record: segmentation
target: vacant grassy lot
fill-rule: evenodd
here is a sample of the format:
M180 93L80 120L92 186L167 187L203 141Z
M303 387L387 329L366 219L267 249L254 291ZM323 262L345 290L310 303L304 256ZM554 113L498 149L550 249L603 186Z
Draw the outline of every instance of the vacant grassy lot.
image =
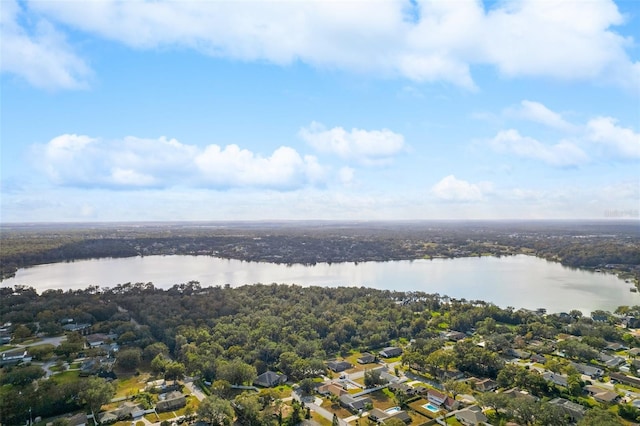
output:
M146 373L144 373L137 376L132 376L128 378L122 379L117 380L117 388L115 398L126 397L137 394L140 390L145 388L146 384L149 379L150 375Z

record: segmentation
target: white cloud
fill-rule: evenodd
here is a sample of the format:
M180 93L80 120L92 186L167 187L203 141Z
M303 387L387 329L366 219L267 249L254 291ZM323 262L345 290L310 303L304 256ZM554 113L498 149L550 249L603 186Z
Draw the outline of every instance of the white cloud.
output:
M573 130L574 126L563 118L562 115L551 110L544 105L538 102L526 100L523 100L518 107L507 109L507 115L511 115L534 122L542 124L549 127L567 131Z
M47 20L38 19L32 28L25 28L18 23L19 17L23 14L17 2L13 0L3 0L0 18L0 58L0 71L20 76L34 86L47 89L79 89L87 87L87 79L91 73L89 68L67 43L64 36L51 25Z
M632 41L612 31L610 27L624 24L624 19L613 1L591 1L587 2L526 0L504 2L503 6L489 12L485 21L490 41L483 44L485 59L494 64L507 76L547 76L568 80L601 78L605 80L615 80L617 84L632 88L639 75L638 63L631 60L625 51Z
M609 117L599 117L589 121L586 126L586 130L588 139L601 145L610 150L607 154L630 159L640 159L640 134L635 132L631 129L618 126L616 119Z
M182 2L171 1L127 2L112 0L81 2L30 1L28 6L50 20L137 48L186 47L214 56L251 61L266 61L278 64L288 64L298 61L319 67L371 73L384 76L400 76L417 81L443 81L467 88L475 88L471 72L472 65L491 65L507 76L539 76L570 80L594 80L607 81L632 88L640 75L640 63L632 61L626 50L632 46L633 40L614 32L611 28L625 23L613 0L579 2L567 1L507 0L495 3L488 11L479 0L454 1L426 0L419 2L408 20L406 1L393 1L232 2L224 1Z
M288 188L298 187L305 183L312 182L320 177L320 167L315 158L311 156L302 157L293 149L289 147L281 147L277 149L268 157L261 157L246 149L241 149L236 145L229 145L224 148L214 145L209 145L204 151L195 158L195 163L207 183L219 186L248 186L255 187Z
M586 153L576 145L570 141L564 140L554 145L548 146L533 138L520 135L519 131L512 129L501 131L493 138L489 142L489 146L497 152L511 154L524 158L539 160L551 165L564 167L569 166L575 166L586 163L589 159Z
M183 144L176 140L167 138L147 139L128 137L118 140L107 141L82 135L64 134L53 139L46 144L34 146L34 163L43 170L54 183L65 186L131 189L140 188L157 188L175 186L198 186L222 188L243 187L290 189L318 183L324 178L325 171L313 156L302 156L290 147L279 147L270 156L265 157L234 145L229 145L223 148L217 145L210 145L202 149L196 146Z
M355 128L348 131L341 127L335 127L327 130L322 124L314 122L308 127L302 128L299 133L300 137L319 152L332 154L346 160L355 160L364 164L377 164L386 162L405 148L404 137L387 129L377 130L364 130Z
M453 175L448 175L431 187L431 193L437 198L448 201L455 201L466 202L479 201L484 198L485 193L491 190L491 184L487 182L483 182L476 184L474 184L464 180L458 179Z
M352 184L354 179L355 174L355 170L353 168L347 167L343 167L339 170L338 174L339 176L339 180L343 185L348 186Z

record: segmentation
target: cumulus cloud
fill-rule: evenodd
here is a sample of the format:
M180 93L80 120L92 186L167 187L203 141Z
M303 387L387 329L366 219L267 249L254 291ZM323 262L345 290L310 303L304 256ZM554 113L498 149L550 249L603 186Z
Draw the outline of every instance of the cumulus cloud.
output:
M625 52L625 48L629 47L631 40L611 31L610 27L624 24L624 19L613 1L591 2L541 2L534 0L504 2L503 6L489 12L485 23L490 30L491 43L484 43L486 57L498 67L502 73L508 76L535 75L543 75L568 80L597 78L616 79L618 84L631 87L638 74L638 62L634 63Z
M437 198L448 201L470 202L482 200L487 192L491 190L491 184L487 182L483 182L475 184L461 179L457 179L454 175L448 175L431 187L431 193Z
M229 145L223 148L217 145L209 145L202 153L195 157L195 163L207 183L215 185L282 188L297 187L302 183L315 181L322 175L322 170L315 157L309 156L302 157L293 149L289 147L281 147L277 149L268 157L259 156L248 150L240 148L236 145Z
M632 60L627 52L634 42L630 37L623 37L611 28L625 23L613 0L582 2L542 2L535 0L506 0L487 6L476 0L457 1L423 0L408 12L405 1L391 1L233 2L180 2L172 1L128 2L116 0L80 2L29 1L29 8L49 20L139 49L166 47L190 48L208 55L250 61L266 61L277 64L288 64L298 61L314 66L402 77L417 81L442 81L471 89L475 87L471 70L474 65L490 65L507 77L527 76L556 78L566 80L600 80L632 88L640 73L640 64ZM13 44L15 40L3 38L3 44ZM73 69L72 60L63 69Z
M364 130L355 128L348 131L341 127L336 127L328 129L322 124L314 122L308 127L302 128L299 133L300 137L320 153L332 154L346 160L353 160L365 164L377 164L387 162L395 155L402 151L405 147L403 135L391 131L387 129L377 130Z
M33 86L51 90L58 89L79 89L87 87L87 80L91 73L90 68L73 50L66 41L64 35L55 29L50 22L44 19L39 19L30 27L21 26L18 19L23 13L18 3L13 0L3 1L0 17L0 58L0 71L22 77Z
M622 127L617 124L617 120L611 117L598 117L589 121L586 126L586 130L588 139L602 146L607 150L607 154L628 159L640 159L640 133L635 132L631 129Z
M541 124L556 129L567 131L574 129L574 126L563 118L562 115L551 110L541 103L527 100L523 100L518 107L507 109L507 115L513 116Z
M565 140L553 145L547 145L531 137L522 136L517 130L513 129L501 131L489 141L489 146L497 152L502 153L512 154L522 158L532 159L542 161L550 165L564 167L571 166L575 166L586 163L589 159L587 155L580 147L569 141Z
M618 120L612 117L598 117L591 119L585 123L574 124L569 122L560 114L553 111L541 103L524 99L518 106L510 107L504 110L504 116L519 118L538 123L558 131L560 135L569 136L569 139L563 139L557 144L549 145L531 137L524 136L514 129L502 130L488 142L488 146L496 152L515 155L524 158L536 159L554 166L574 166L598 159L620 159L624 160L640 158L640 134L632 129L619 125ZM581 147L575 142L580 137Z
M314 156L302 156L290 147L280 147L267 157L232 144L225 147L212 145L202 148L163 137L156 139L129 137L117 140L103 140L83 135L63 134L45 144L34 146L34 157L37 163L54 183L65 186L82 187L98 187L119 189L156 188L175 186L197 186L221 188L242 187L289 189L319 183L323 178L325 172Z

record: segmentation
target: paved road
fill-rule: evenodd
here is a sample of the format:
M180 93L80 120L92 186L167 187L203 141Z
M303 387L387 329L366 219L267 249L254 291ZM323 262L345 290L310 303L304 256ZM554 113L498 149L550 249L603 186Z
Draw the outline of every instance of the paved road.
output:
M64 336L50 337L41 339L35 342L30 343L26 344L19 344L15 345L16 347L21 348L34 346L46 344L50 344L57 347L61 344L61 342L66 340L66 335L62 335Z

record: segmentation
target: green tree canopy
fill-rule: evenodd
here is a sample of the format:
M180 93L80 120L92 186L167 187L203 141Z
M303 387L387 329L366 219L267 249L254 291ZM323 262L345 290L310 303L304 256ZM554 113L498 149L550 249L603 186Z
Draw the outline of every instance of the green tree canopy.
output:
M97 377L90 377L85 383L79 394L80 399L85 403L92 413L97 416L97 414L100 410L101 406L109 402L115 394L115 387L104 379Z
M215 395L210 395L200 402L197 412L199 419L213 426L228 426L232 424L234 413L233 408L230 402Z

